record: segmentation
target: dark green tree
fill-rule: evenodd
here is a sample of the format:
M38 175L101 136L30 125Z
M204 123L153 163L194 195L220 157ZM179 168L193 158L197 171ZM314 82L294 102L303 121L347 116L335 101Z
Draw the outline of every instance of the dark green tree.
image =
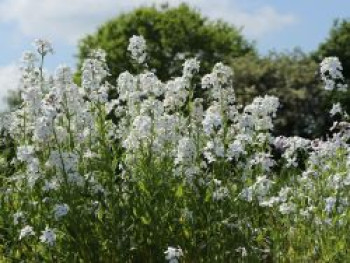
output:
M91 49L100 48L104 49L107 54L107 63L112 75L108 79L110 83L114 83L119 74L126 70L133 72L137 70L130 58L127 49L129 38L134 35L141 35L145 38L147 42L149 58L148 63L149 68L155 70L159 78L164 81L170 78L181 74L182 66L185 58L196 57L201 61L201 74L206 73L210 71L215 63L220 61L227 63L232 58L241 56L248 53L256 53L254 45L243 38L240 31L234 27L222 21L211 21L204 17L199 12L185 4L182 4L174 8L169 8L165 6L159 9L155 7L142 7L128 13L123 14L107 22L98 28L97 32L84 38L79 42L78 63L78 71L79 71L83 61L89 54Z

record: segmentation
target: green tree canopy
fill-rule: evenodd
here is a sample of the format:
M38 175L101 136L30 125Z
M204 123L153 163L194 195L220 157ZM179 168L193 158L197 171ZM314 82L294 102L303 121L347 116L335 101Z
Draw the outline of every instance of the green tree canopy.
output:
M239 30L232 26L222 21L211 21L184 3L177 7L173 8L164 7L160 9L153 7L142 7L128 13L123 14L107 22L100 27L97 32L82 39L79 44L78 63L79 70L83 60L88 56L91 49L100 48L106 50L108 64L111 74L108 80L112 83L114 83L118 75L125 70L132 72L136 72L136 66L132 64L129 54L126 52L130 36L141 35L146 39L148 48L149 58L148 65L150 69L154 69L161 80L167 80L171 77L181 74L182 66L185 58L196 57L201 61L201 73L206 73L210 71L215 63L220 61L227 63L232 58L241 56L248 53L256 53L255 49L253 44L244 39Z

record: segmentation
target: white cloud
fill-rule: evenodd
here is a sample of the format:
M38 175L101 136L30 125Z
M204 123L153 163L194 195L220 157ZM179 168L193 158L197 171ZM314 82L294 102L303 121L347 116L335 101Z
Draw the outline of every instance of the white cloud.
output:
M165 0L156 0L152 1L140 0L2 0L0 3L0 18L2 21L15 22L21 32L26 35L32 37L36 37L40 36L47 37L55 41L60 40L70 43L74 43L80 37L87 33L94 31L98 25L110 18L122 12L130 10L135 7L142 5L153 3L161 3ZM249 12L238 7L238 0L187 0L188 3L202 11L204 14L212 18L220 18L243 28L243 32L248 36L258 38L267 33L276 31L281 29L296 22L296 17L291 14L284 14L269 6L263 6ZM181 0L169 0L171 5L175 5L184 1Z
M1 111L5 110L7 105L6 104L4 100L8 94L9 89L10 90L15 90L17 87L18 89L20 72L18 66L17 66L13 63L6 66L4 66L0 67L0 111Z
M216 8L212 10L207 10L208 14L212 17L217 18L222 18L226 21L243 28L243 33L249 37L258 38L262 37L266 34L281 30L282 29L297 22L297 18L291 14L281 14L273 8L269 6L266 6L258 9L251 12L247 12L240 10L236 9L230 10L221 5L221 8ZM207 12L204 9L203 12Z
M214 19L221 19L242 28L244 35L255 38L259 38L268 33L273 33L297 22L297 17L293 14L285 14L280 12L271 6L265 5L250 11L244 10L239 6L239 0L187 0L186 2L197 8L207 16ZM171 5L176 5L182 2L182 0L170 0Z
M113 0L103 0L99 1L93 0L38 0L3 0L0 5L0 14L3 21L11 22L15 22L22 33L28 36L34 37L43 36L55 40L60 40L73 42L83 34L94 29L94 27L104 20L105 17L111 14Z

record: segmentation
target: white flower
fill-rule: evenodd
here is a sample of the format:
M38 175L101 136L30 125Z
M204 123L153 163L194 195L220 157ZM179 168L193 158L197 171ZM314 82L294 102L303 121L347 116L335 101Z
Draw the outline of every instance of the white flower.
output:
M239 196L244 200L249 201L247 202L252 202L253 200L253 193L254 195L253 190L254 192L253 186L249 186L251 187L247 187L243 189L242 190Z
M117 85L118 89L118 93L120 97L120 99L126 100L133 91L134 93L136 86L136 80L132 74L131 74L127 71L125 71L118 76Z
M295 211L296 209L296 205L292 203L282 203L279 208L280 213L285 215Z
M63 170L64 169L66 173L73 172L75 172L77 169L79 158L77 154L73 153L64 152L60 153L59 151L55 150L53 151L52 151L46 163L46 166L51 167L55 167Z
M42 189L44 192L48 192L52 190L56 190L58 189L60 184L57 179L53 179L50 181L45 180L44 187L43 185Z
M71 184L73 184L79 187L83 187L84 185L84 181L85 183L84 177L79 174L79 173L75 171L74 173L74 171L72 172L67 173L67 182Z
M333 104L331 111L330 109L330 114L332 117L338 113L342 114L340 113L342 113L342 108L340 104L341 103L335 103L337 104Z
M286 186L286 187L281 188L280 192L279 190L279 195L278 195L281 202L286 202L288 198L288 194L290 193L292 189L291 188Z
M343 78L342 73L341 71L343 70L342 66L338 58L336 57L328 57L324 58L320 65L320 70L322 75L326 74L328 72L330 76L332 79Z
M279 106L279 101L277 97L265 95L264 97L256 97L251 104L246 106L244 109L244 113L241 119L241 124L242 128L251 128L255 127L255 130L269 130L273 128L272 120L271 117L275 117L277 110Z
M44 231L40 231L42 232L42 235L40 237L40 241L49 245L52 246L55 244L56 240L56 235L53 229L46 227Z
M267 196L274 183L273 181L269 179L268 179L265 174L264 176L258 176L255 183L252 185L248 187L244 188L240 194L240 197L244 200L251 202L253 201L253 198L257 198L259 202L260 205L265 206L269 205L269 201L268 203L266 197ZM276 199L272 199L271 201L275 202L278 200Z
M203 107L203 99L201 98L195 98L193 102L193 106L191 114L192 114L193 120L197 123L201 123L203 119L204 114Z
M55 205L54 210L54 216L56 220L57 220L66 215L69 211L69 206L66 204L57 204L59 205Z
M26 145L24 146L19 146L17 149L17 158L19 161L26 162L30 162L32 159L34 155L34 147L30 145Z
M224 146L221 139L218 137L217 137L212 140L207 141L207 143L204 149L204 153L203 151L204 156L208 161L210 163L216 161L217 157L221 158L224 157L225 153Z
M183 65L183 77L186 78L192 78L194 74L196 74L199 70L200 66L200 62L195 58L193 58L185 61Z
M20 211L16 212L13 216L13 221L14 225L17 225L20 221L24 219L24 215L22 211Z
M337 199L334 197L329 197L325 199L325 203L326 203L325 207L325 211L328 213L331 213L336 203Z
M266 199L261 199L263 200L259 201L259 205L263 207L272 207L281 200L279 199L281 198L277 197L273 196L273 197Z
M328 90L332 90L336 88L342 91L346 91L347 87L347 85L343 82L344 80L342 72L343 68L338 58L336 57L327 57L325 58L324 58L320 65L321 77L325 84L325 89Z
M269 191L274 183L274 182L266 177L266 175L262 176L258 176L254 185L255 195L256 193L259 197L263 197L266 196Z
M49 139L52 134L53 131L52 126L52 120L46 117L47 116L43 116L37 118L34 124L34 134L33 139L37 142L42 142L48 139Z
M133 124L133 128L140 138L147 138L151 132L152 124L152 119L148 116L138 116L134 119Z
M265 153L256 153L250 161L250 164L253 165L261 165L261 168L265 171L269 172L274 165L275 165L275 161L272 159L272 155Z
M167 255L166 256L165 258L170 262L168 263L178 263L181 256L183 256L183 253L181 248L168 247L168 249L163 253Z
M224 199L229 196L229 192L227 187L220 187L214 191L213 194L213 200L215 201L219 201Z
M189 93L187 89L187 83L184 78L180 77L178 77L173 80L167 82L165 88L165 93L164 106L172 110L182 106L183 106L187 99Z
M32 227L28 225L25 226L25 227L21 229L19 237L19 241L20 240L30 235L35 235L35 232L34 232Z
M164 91L162 82L160 81L154 73L150 72L147 72L139 75L140 86L141 90L145 92L147 94L153 94L157 97L161 95L162 95L163 91Z
M220 84L230 84L231 81L233 76L233 72L231 68L229 66L225 66L222 62L215 64L214 68L213 69L213 74L215 74Z
M232 160L233 159L237 160L241 155L246 153L244 149L244 146L241 141L236 139L233 143L229 144L228 148L227 152L228 150L227 156L228 154L228 160Z
M141 64L144 63L145 60L147 56L146 49L147 48L145 38L144 40L143 36L139 36L133 35L129 40L129 44L127 50L131 52L131 57L139 63Z
M57 84L62 85L67 85L72 84L73 78L73 76L71 68L65 65L61 65L56 69L55 76L56 80L55 78Z
M177 164L179 163L183 163L187 164L192 162L194 157L196 153L196 149L193 140L187 137L184 137L180 139L178 146L177 156L175 160L176 165Z
M202 77L201 83L201 87L204 89L209 89L209 88L217 86L219 82L217 76L215 74L211 73L212 74L207 74Z
M222 123L222 117L221 115L219 106L214 104L209 107L205 113L205 116L202 122L204 131L207 135L211 134L213 131L221 127Z
M105 61L106 54L103 50L99 49L95 50L93 50L90 55L90 58L84 60L82 67L82 86L83 86L85 90L98 90L102 81L108 74L106 60Z
M235 251L239 253L240 255L241 253L241 257L246 257L248 255L247 251L245 247L238 247Z
M310 140L295 136L293 137L285 138L281 141L280 139L280 147L285 151L282 156L286 159L287 163L286 165L287 167L291 167L291 166L295 167L298 165L297 158L297 154L300 150L305 151L307 150L310 144Z
M51 42L47 41L49 40L40 39L36 39L33 44L36 47L37 51L40 55L44 56L48 53L53 53L53 48Z

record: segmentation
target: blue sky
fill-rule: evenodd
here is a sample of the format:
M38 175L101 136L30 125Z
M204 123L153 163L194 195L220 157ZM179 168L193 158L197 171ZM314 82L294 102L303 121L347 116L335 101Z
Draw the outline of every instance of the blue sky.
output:
M54 44L55 54L49 58L47 65L51 72L58 65L64 63L73 67L75 66L74 54L76 53L77 40L88 33L94 32L97 26L112 17L142 5L158 4L165 1L159 0L152 1L140 0L0 0L0 110L4 108L2 99L9 89L17 87L18 65L22 52L32 48L31 44L33 39L42 37L50 39ZM317 48L318 44L326 38L335 18L350 18L350 1L342 0L230 0L187 0L186 2L197 9L210 18L215 19L219 18L244 29L243 33L248 39L256 41L259 52L264 55L270 50L282 51L291 50L295 47L299 47L303 50L308 52ZM168 0L169 5L176 5L184 1L178 0Z

